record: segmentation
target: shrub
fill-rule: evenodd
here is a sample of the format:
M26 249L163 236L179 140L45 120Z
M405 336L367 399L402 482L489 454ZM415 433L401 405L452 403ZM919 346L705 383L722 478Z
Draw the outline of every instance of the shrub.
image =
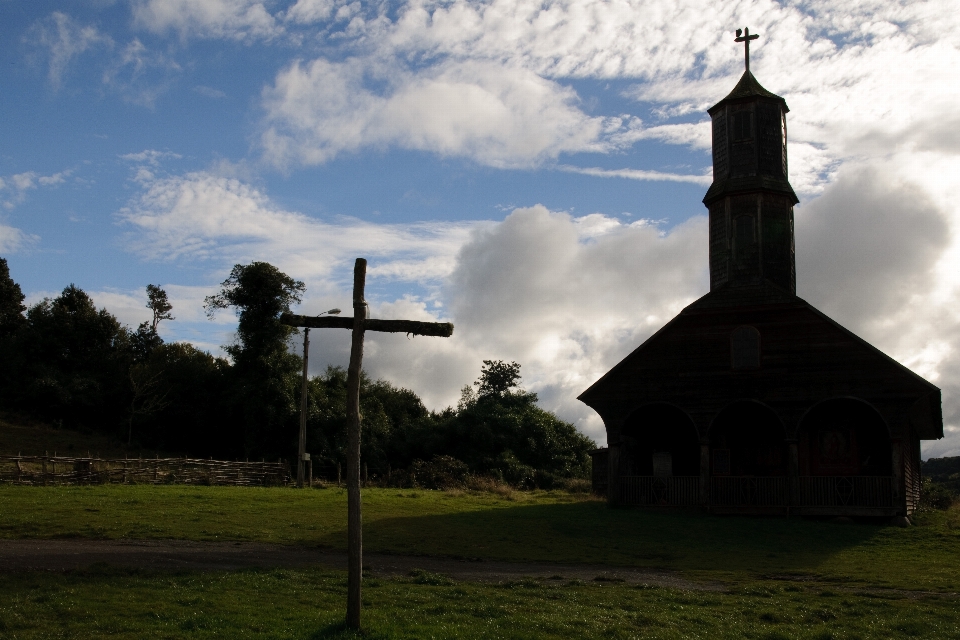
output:
M930 478L925 478L921 487L920 504L920 508L926 510L946 510L950 508L955 500L955 496L948 488L941 484L933 482Z
M428 462L421 460L415 460L411 466L410 473L411 484L416 487L428 489L443 489L464 488L467 484L469 469L465 463L450 456L444 455L436 455Z

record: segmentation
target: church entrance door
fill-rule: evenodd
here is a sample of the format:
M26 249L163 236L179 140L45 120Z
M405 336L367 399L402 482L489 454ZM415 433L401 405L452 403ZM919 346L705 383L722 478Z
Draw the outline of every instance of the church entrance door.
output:
M716 416L710 429L711 504L725 506L748 507L784 506L788 504L788 454L783 425L776 413L767 406L755 401L739 401L727 406Z

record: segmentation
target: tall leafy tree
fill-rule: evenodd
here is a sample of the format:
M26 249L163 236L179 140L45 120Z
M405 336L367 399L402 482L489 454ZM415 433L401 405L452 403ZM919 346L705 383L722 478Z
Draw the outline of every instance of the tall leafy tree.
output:
M173 307L169 302L167 294L159 285L147 284L146 289L148 300L147 308L151 308L153 316L151 324L151 328L156 332L160 320L171 320L175 319L170 313Z
M7 261L0 257L0 362L4 363L0 367L0 403L9 406L16 403L17 390L20 366L23 363L17 348L16 334L25 324L24 312L26 308L23 303L25 297L19 285L11 278Z
M23 313L27 310L23 303L25 297L20 287L11 277L6 259L0 257L0 338L11 335L23 324L25 319Z
M106 309L97 309L92 300L82 289L71 284L56 298L42 300L27 311L25 326L17 333L17 348L22 358L19 379L20 402L25 409L46 418L60 420L66 424L80 425L112 432L119 429L126 403L127 375L131 355L129 331Z
M228 277L223 281L219 293L205 298L205 309L211 318L218 310L233 309L238 317L236 341L224 348L233 360L232 420L243 428L242 448L245 456L272 456L289 453L296 439L296 424L298 377L302 359L288 350L288 341L295 330L279 322L280 315L289 310L292 304L300 302L305 286L267 262L254 262L247 265L235 265Z
M175 319L170 312L173 308L168 299L167 293L159 285L147 284L146 289L148 300L146 307L152 310L152 318L150 322L144 322L140 324L135 332L131 334L132 347L137 364L143 363L155 349L162 345L163 341L157 330L160 321ZM140 395L140 385L131 376L131 388L134 395Z

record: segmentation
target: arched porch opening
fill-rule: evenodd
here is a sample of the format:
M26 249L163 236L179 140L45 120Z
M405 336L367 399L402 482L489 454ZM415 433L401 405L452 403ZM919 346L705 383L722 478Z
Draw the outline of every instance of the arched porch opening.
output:
M802 506L823 509L879 508L886 509L893 508L895 487L892 475L893 470L891 441L888 428L882 417L871 404L856 398L835 398L818 403L802 418L798 430L799 499Z
M698 432L692 420L682 409L667 403L653 403L639 408L629 415L621 430L622 453L619 498L622 504L677 506L699 505L699 465L700 449Z
M776 413L764 404L753 401L739 401L727 406L716 416L710 429L711 461L711 476L786 476L788 472L787 449L783 425Z
M891 442L888 428L882 417L873 406L862 400L854 398L836 398L821 402L807 412L800 423L798 433L798 458L801 476L890 476L892 472Z
M674 405L666 403L654 403L635 410L625 422L621 432L626 462L625 475L646 476L699 476L699 462L700 456L699 437L694 423L684 411Z

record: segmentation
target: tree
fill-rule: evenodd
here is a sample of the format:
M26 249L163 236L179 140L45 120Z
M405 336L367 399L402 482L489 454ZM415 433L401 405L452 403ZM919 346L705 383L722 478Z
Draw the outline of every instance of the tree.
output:
M127 396L127 368L131 360L130 334L107 309L97 310L92 300L82 289L71 284L55 299L45 299L28 309L25 326L17 333L17 347L21 360L17 384L20 407L42 417L63 420L66 424L83 425L113 432L120 425Z
M0 258L0 364L0 402L6 405L16 403L18 388L22 381L20 371L23 360L19 351L16 335L26 323L23 313L26 309L23 303L25 297L20 287L10 276L6 259Z
M148 390L144 401L150 402L161 401L136 417L137 439L142 445L172 451L184 452L203 457L212 456L221 458L238 456L243 450L236 441L236 424L232 424L233 412L225 398L233 398L236 394L226 394L227 384L232 382L230 365L224 358L217 358L186 343L175 342L161 344L153 350L143 364L134 364L133 368L146 365L141 379L149 383L152 372L162 372L162 383Z
M498 474L513 485L550 488L560 479L584 476L589 468L589 452L596 444L578 432L575 426L536 406L537 394L519 389L520 365L515 362L485 360L477 383L478 394L464 393L455 415L447 416L440 429L444 434L440 452L467 462L473 472Z
M520 380L520 365L515 362L506 363L500 360L494 361L484 359L480 377L475 384L478 388L478 394L479 398L495 397L500 398L510 393L512 389L518 388Z
M221 284L221 291L205 298L205 307L208 317L212 318L218 310L234 308L238 316L237 344L227 347L227 351L237 363L268 358L277 353L286 351L287 338L296 330L280 323L279 316L284 312L289 312L292 304L300 302L305 286L303 282L292 279L267 262L254 262L248 265L235 265L230 274Z
M11 279L7 260L0 257L0 338L8 336L15 332L24 322L24 313L26 308L23 304L25 297L19 285Z
M168 391L163 388L163 371L151 366L147 363L134 363L128 369L128 378L130 385L130 395L128 407L128 416L127 445L132 444L133 421L138 416L146 417L155 414L170 404L167 399Z
M222 283L219 293L205 298L205 309L211 319L218 310L232 308L238 316L236 342L224 348L234 361L231 395L232 420L243 428L242 449L246 455L272 456L289 452L295 439L299 370L302 365L302 359L288 350L288 339L295 330L279 321L280 314L289 311L292 304L300 302L305 286L266 262L254 262L248 265L235 265L230 274ZM287 433L291 423L295 427Z
M146 289L149 304L145 305L152 310L153 315L151 327L155 333L158 325L161 320L173 320L175 319L170 313L173 307L168 300L167 294L159 285L147 284Z

